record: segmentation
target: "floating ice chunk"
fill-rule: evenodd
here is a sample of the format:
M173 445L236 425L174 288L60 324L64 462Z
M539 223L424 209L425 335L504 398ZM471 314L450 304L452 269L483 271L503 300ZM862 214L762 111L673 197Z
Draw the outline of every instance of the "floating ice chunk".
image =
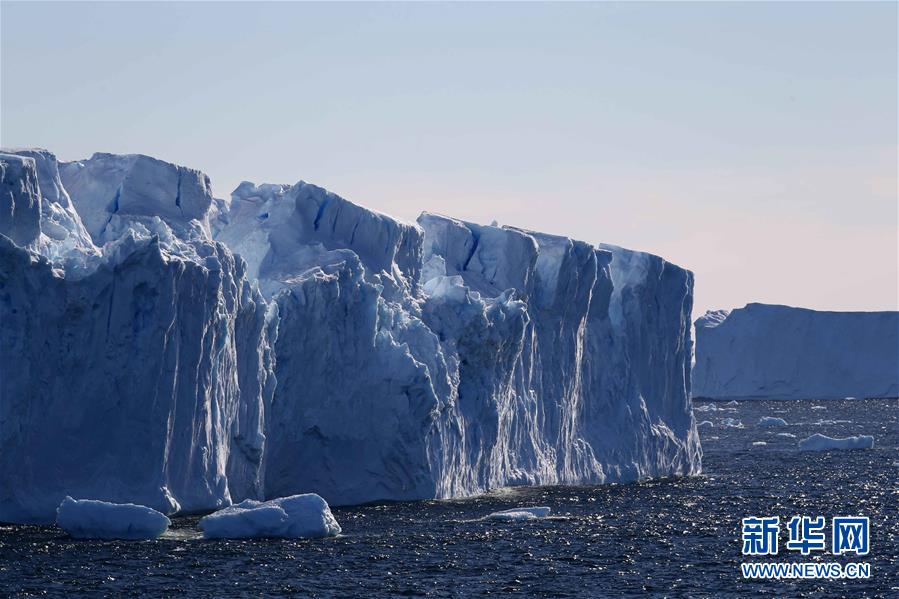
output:
M850 420L846 420L834 419L835 420L827 419L820 419L813 423L813 425L822 426L827 426L839 424L850 424L851 422Z
M781 432L783 433L777 433L777 436L789 438L796 438L796 435L795 435L791 433Z
M825 410L826 408L825 406L817 405L811 407L812 410Z
M715 425L710 421L706 420L699 423L698 423L697 427L701 427L705 426L712 427Z
M763 427L768 427L787 426L788 424L784 419L776 417L770 417L766 416L761 418L758 426Z
M757 441L752 443L753 446L766 446L767 444L766 442L762 441Z
M711 411L717 411L718 409L715 404L706 404L699 406L694 407L694 411L704 412Z
M833 438L817 433L799 442L799 449L805 451L845 450L854 449L869 449L874 447L874 436L862 435L843 438Z
M165 533L171 523L165 515L148 507L130 503L118 504L94 500L76 500L67 496L57 509L57 525L74 538L117 539L139 540L156 538Z
M538 519L547 517L552 510L548 507L519 507L491 513L484 518L486 520L511 521L521 521Z
M733 400L723 405L734 407L739 406L739 403L735 400Z
M199 525L205 538L258 538L271 537L294 538L318 538L335 536L341 532L341 528L334 517L326 501L317 494L302 494L263 502L248 500L218 511L201 519Z
M740 421L733 418L725 418L720 421L723 426L734 428L744 428L744 425Z

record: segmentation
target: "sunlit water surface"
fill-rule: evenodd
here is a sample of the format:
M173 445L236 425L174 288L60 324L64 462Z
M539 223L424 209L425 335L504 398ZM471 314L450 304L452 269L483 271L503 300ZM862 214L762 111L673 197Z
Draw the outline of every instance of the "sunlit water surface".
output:
M54 527L0 526L0 595L229 596L470 596L474 595L580 597L667 595L672 596L899 596L899 533L897 529L899 454L899 405L889 400L840 401L742 402L737 405L697 403L697 421L713 422L701 428L704 475L634 484L571 488L521 488L465 500L387 504L334 509L344 532L339 538L314 541L267 540L203 541L196 530L197 518L178 518L165 538L147 542L72 541ZM794 515L863 515L871 517L871 580L745 582L740 576L740 519L749 515L779 515L782 521ZM816 432L837 437L872 434L876 444L873 450L797 452L798 441ZM489 512L521 505L550 505L556 518L522 523L478 521ZM778 416L790 423L788 427L758 428L761 416ZM802 560L800 555L782 551L776 560ZM819 553L805 559L852 561ZM744 425L741 429L722 425L726 417Z

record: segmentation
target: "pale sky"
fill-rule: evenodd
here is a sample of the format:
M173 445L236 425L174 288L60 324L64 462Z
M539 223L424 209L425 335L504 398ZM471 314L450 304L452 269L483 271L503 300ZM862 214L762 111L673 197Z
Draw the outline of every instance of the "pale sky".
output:
M241 181L292 183L301 179L321 185L357 203L412 221L424 209L486 224L490 221L654 252L696 273L696 316L711 308L734 308L754 301L835 310L897 310L897 3L697 4L215 4L24 4L0 3L0 142L4 146L42 146L70 161L96 152L144 153L208 172L217 196L224 197Z

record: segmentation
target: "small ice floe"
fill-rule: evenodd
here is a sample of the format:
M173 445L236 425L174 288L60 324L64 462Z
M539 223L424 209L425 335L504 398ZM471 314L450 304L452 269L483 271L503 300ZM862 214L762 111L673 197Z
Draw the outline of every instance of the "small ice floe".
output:
M118 539L135 540L154 539L166 532L171 523L165 515L151 508L130 503L124 504L109 503L97 500L76 500L67 496L57 509L56 524L74 538L89 539Z
M799 442L799 449L805 451L845 450L858 449L869 449L874 447L874 436L862 435L843 438L833 438L817 433Z
M766 446L767 444L766 442L762 441L757 441L752 443L753 446Z
M710 404L706 404L694 407L694 411L703 412L713 411L717 411L718 409L716 405L712 403L708 403Z
M825 410L826 408L825 406L817 405L811 407L811 410Z
M723 405L733 407L739 406L739 403L735 400L733 400Z
M777 433L777 436L789 438L796 438L796 435L795 435L791 433L781 432L782 433Z
M317 494L301 494L262 502L251 500L246 500L208 515L200 520L199 526L203 533L204 538L319 538L339 535L341 530L326 501Z
M697 424L697 427L713 427L714 425L711 421L705 420Z
M522 521L540 519L547 517L552 510L548 507L519 507L491 513L483 518L485 520L511 521Z
M777 417L773 417L765 416L760 419L758 426L763 427L769 427L788 426L788 423L784 419Z
M726 427L735 428L744 428L744 425L740 421L733 418L725 418L721 420L721 425Z
M821 419L811 424L821 426L826 426L840 424L848 424L852 422L848 420L837 420Z
M855 400L856 398L852 396L848 396L843 399L847 400Z

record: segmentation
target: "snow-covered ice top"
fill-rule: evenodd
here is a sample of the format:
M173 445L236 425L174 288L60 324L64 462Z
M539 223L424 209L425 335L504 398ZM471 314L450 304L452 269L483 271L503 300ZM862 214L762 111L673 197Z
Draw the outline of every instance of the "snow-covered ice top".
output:
M116 220L137 221L145 219L160 218L179 232L194 227L200 229L212 202L211 188L208 177L200 171L179 166L140 154L124 155L96 153L90 159L62 164L60 168L61 179L94 242L99 246L109 240L108 228L121 226Z
M727 313L721 311L707 314L696 321L696 356L693 380L693 397L761 399L839 399L847 397L898 397L899 390L899 312L831 312L754 303Z
M0 153L0 234L4 235L20 246L29 246L36 243L41 233L40 225L41 209L36 167L33 158Z
M298 273L346 260L359 260L370 275L399 278L408 286L414 286L418 281L421 264L421 233L417 227L352 203L322 188L301 181L293 186L244 182L232 193L230 202L223 202L212 225L214 237L225 243L248 262L250 277L259 279L264 291L271 294L288 284Z
M270 537L293 538L319 538L339 535L341 530L326 501L316 494L302 494L263 502L247 500L206 516L200 520L199 525L205 538L261 538Z
M148 507L129 503L119 504L93 500L76 500L67 496L58 507L56 524L74 538L93 539L123 539L130 540L153 539L165 533L171 523L165 515Z

